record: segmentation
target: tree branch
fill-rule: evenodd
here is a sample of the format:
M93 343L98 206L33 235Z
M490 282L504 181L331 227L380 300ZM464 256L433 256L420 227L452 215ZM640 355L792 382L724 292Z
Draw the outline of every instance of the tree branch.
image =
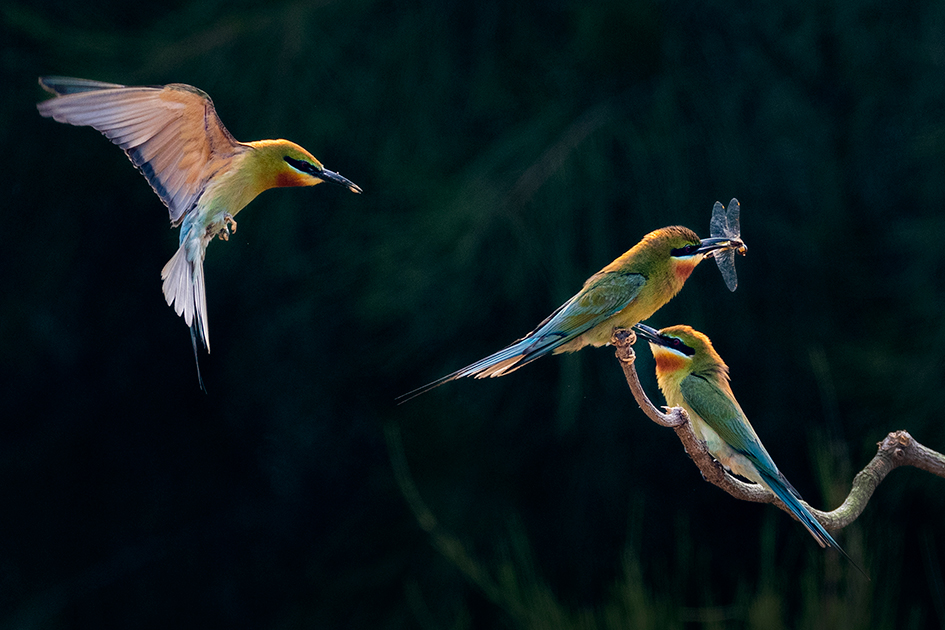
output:
M648 398L643 390L634 366L635 355L632 346L637 337L631 330L619 329L614 331L611 343L616 347L616 354L630 388L639 406L649 418L661 426L673 428L687 452L701 471L705 479L738 499L762 503L772 503L793 516L788 508L771 492L759 485L740 481L725 470L709 453L705 444L695 436L685 410L681 408L666 408L666 413L660 412ZM894 469L901 466L913 466L945 479L945 456L920 444L907 431L894 431L880 442L878 451L866 467L855 476L850 493L841 505L833 511L825 512L808 507L813 515L829 530L841 529L854 521L863 511L879 483Z

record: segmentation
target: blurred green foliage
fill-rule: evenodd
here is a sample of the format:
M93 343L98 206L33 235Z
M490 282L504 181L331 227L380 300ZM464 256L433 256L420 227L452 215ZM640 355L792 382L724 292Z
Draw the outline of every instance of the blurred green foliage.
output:
M943 480L906 469L885 480L862 518L837 538L874 579L867 584L835 554L822 552L796 523L770 506L740 504L703 482L674 437L639 413L607 348L545 359L501 380L456 382L398 408L393 397L492 352L527 332L592 274L656 227L682 223L705 235L713 201L739 197L749 257L739 260L740 290L729 295L711 262L696 271L679 297L649 321L657 327L685 322L707 333L732 369L734 391L782 470L815 507L834 507L887 432L905 428L930 448L944 449L945 256L939 242L945 226L945 6L940 3L560 2L251 2L7 2L0 4L1 135L4 182L0 308L0 394L4 407L0 453L0 628L147 627L350 628L636 627L725 628L945 627ZM177 247L164 208L120 152L95 132L42 120L35 112L41 74L62 74L130 84L191 83L210 93L225 124L241 140L286 136L365 188L361 197L326 187L265 193L242 214L236 239L210 246L206 268L214 353L201 359L209 395L199 392L187 330L160 295L159 271ZM505 595L493 599L421 530L394 480L383 428L397 425L416 488L437 519ZM647 351L637 367L656 397Z

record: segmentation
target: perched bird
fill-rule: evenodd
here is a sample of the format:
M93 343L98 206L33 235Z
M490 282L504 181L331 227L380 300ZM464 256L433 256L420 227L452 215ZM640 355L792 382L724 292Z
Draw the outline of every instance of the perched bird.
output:
M209 353L209 343L203 262L208 244L216 235L225 241L236 229L235 215L264 190L277 187L312 186L325 182L341 185L358 194L362 189L337 173L327 170L307 150L288 140L266 140L244 143L237 141L222 124L207 93L186 84L144 87L133 87L81 79L61 77L41 77L38 84L57 97L38 103L39 114L67 124L93 127L121 147L168 208L172 226L181 226L178 250L162 270L164 297L190 328L196 353L194 328Z
M729 368L714 349L708 337L688 326L682 325L656 330L640 323L632 328L648 341L655 360L657 381L668 405L686 409L696 436L705 443L710 454L728 470L765 487L776 495L800 521L821 547L831 547L850 559L839 545L800 501L800 496L776 466L733 395L729 382Z
M581 290L540 323L534 331L503 349L470 365L399 397L399 401L403 402L452 380L470 376L478 378L503 376L545 355L576 351L586 346L600 346L609 344L614 328L626 328L649 317L678 293L695 267L705 258L730 249L745 246L740 240L727 238L701 239L686 227L672 226L652 231L632 248L587 280Z

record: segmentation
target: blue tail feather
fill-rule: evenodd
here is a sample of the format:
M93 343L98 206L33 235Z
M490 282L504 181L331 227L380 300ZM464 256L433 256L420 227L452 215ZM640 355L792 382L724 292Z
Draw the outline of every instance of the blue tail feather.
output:
M807 530L816 540L820 546L834 549L844 556L850 563L868 579L870 578L863 569L858 566L812 514L800 501L800 497L794 489L780 473L775 475L759 470L761 477L770 490L785 504Z
M530 336L522 339L478 361L416 389L397 397L396 402L402 404L443 384L460 378L469 377L479 378L503 376L551 352L559 344L551 344L539 345L543 339Z
M821 547L827 547L843 551L839 545L819 522L800 502L800 498L790 485L786 483L780 475L776 477L763 471L758 471L762 478L775 495L785 504L817 541Z

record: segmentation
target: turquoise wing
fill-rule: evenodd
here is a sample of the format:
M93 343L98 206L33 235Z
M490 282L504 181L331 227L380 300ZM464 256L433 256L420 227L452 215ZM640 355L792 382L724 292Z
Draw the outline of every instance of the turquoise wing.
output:
M552 352L627 307L637 296L645 284L645 277L636 273L609 272L596 274L587 281L583 289L542 321L534 331L499 351L398 398L401 403L453 380L465 377L481 378L502 376Z
M733 398L718 385L706 377L693 374L682 380L681 391L684 399L691 409L731 447L748 458L760 472L775 476L779 474L776 466L738 404Z
M627 307L639 294L646 282L645 277L638 273L609 272L597 274L588 280L582 290L557 309L537 326L535 330L523 339L534 339L534 346L529 353L535 352L553 343L554 347L562 345L593 328Z
M846 553L826 530L800 502L800 494L778 470L734 398L706 377L691 374L682 381L681 388L683 397L692 410L697 414L729 445L751 461L767 487L786 505L818 543L822 547L834 548L849 559Z

